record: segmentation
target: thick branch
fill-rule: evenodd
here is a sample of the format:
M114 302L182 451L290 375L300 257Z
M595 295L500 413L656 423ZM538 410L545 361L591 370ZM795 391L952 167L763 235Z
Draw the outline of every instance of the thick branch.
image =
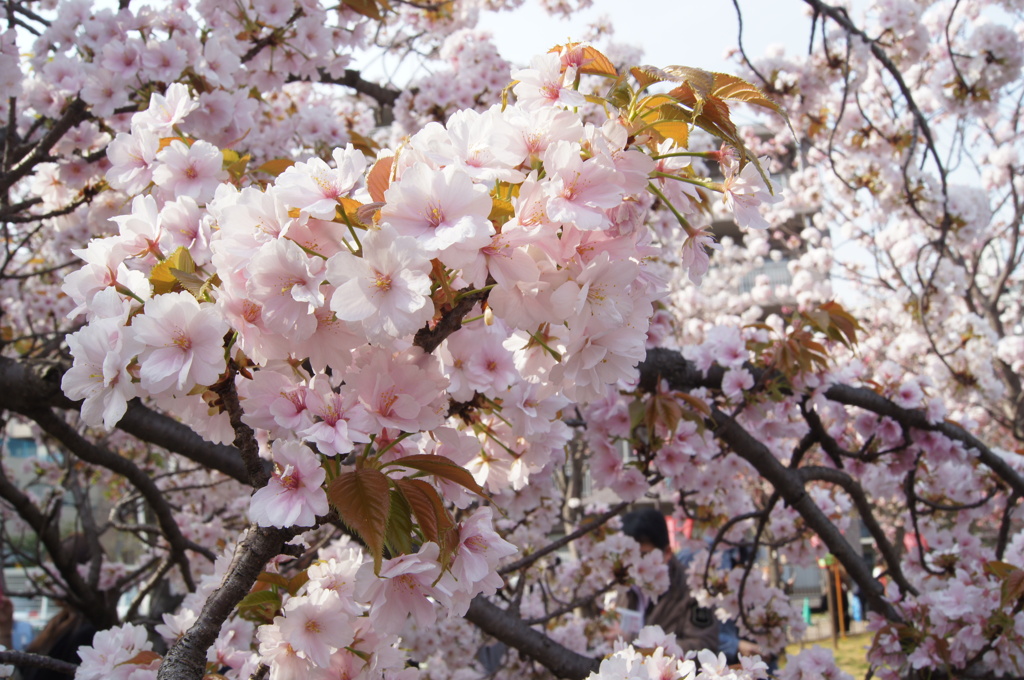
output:
M233 447L214 444L203 439L189 427L167 416L153 411L136 400L129 402L126 414L118 424L119 429L146 442L160 446L209 468L214 469L244 484L248 484L249 480L239 452ZM56 363L20 361L6 357L0 357L0 409L18 412L42 408L79 409L81 404L68 399L63 393L60 386L64 368Z
M66 397L61 390L60 384L63 368L52 362L35 362L21 361L6 357L0 357L0 409L15 411L26 408L47 407L55 407L65 409L76 407L74 402Z
M12 664L21 669L32 668L40 668L71 676L75 675L78 665L43 655L17 651L0 651L0 664Z
M648 392L656 392L660 380L668 381L669 388L683 392L702 387L709 388L720 388L724 370L716 365L712 366L707 376L697 368L695 364L685 359L678 351L664 348L653 348L648 350L644 361L639 364L638 369L640 373L640 388Z
M599 660L581 655L566 648L542 633L528 626L524 621L500 608L482 596L477 596L471 604L465 618L483 631L516 649L522 654L542 664L556 676L573 680L581 680L599 669Z
M235 436L233 443L241 455L242 461L245 467L248 483L254 488L258 489L266 485L269 480L270 476L259 455L259 447L253 429L243 422L243 410L240 404L234 380L233 368L228 378L216 388L217 393L221 396L225 409L229 417Z
M480 290L465 295L452 309L442 315L441 319L437 322L433 328L425 327L419 330L414 337L414 345L421 347L427 354L431 353L450 335L460 328L466 314L470 312L475 304L487 298L489 290Z
M159 669L158 680L201 680L206 672L206 659L207 651L217 638L223 625L238 603L250 590L267 562L282 552L285 542L294 536L294 531L250 525L245 538L237 546L231 563L219 588L210 595L195 623L168 652Z
M322 82L340 85L350 88L359 93L370 97L383 107L388 108L393 106L401 94L400 91L363 79L360 72L352 69L346 69L343 77L335 78L321 68L319 74Z

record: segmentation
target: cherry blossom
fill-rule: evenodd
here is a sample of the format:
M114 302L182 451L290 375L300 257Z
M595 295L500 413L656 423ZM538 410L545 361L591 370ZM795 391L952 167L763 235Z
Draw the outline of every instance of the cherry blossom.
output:
M169 390L185 393L196 385L208 385L216 382L226 366L221 345L228 326L216 308L208 303L200 304L190 293L180 292L157 296L148 302L143 314L133 317L131 328L134 338L145 347L139 355L141 386L151 393Z
M313 526L317 517L326 514L328 510L327 495L321 487L326 475L314 453L302 444L294 441L282 441L274 447L275 474L267 484L252 495L249 510L250 519L263 526Z
M337 253L327 263L326 278L337 287L330 303L331 308L341 320L361 323L363 330L371 341L383 344L394 338L408 335L420 329L432 318L434 310L430 300L429 264L412 238L400 237L388 227L367 235L362 239L362 257L358 258L346 252Z

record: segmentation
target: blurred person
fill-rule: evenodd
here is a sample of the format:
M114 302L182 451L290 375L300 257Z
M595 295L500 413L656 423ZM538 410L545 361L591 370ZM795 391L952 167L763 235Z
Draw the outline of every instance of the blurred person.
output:
M653 507L627 513L623 518L623 533L637 541L643 554L658 550L662 552L669 569L669 588L653 603L637 590L632 590L628 595L628 606L634 613L625 616L624 627L629 624L625 619L638 617L640 626L649 625L659 625L665 632L675 634L677 642L683 651L707 649L717 653L719 649L719 623L710 608L700 607L687 586L686 567L676 559L671 552L668 528L664 515Z

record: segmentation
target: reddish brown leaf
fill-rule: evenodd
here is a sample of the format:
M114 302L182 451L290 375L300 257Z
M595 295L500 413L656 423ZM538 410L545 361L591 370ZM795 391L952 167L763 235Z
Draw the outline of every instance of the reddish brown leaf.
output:
M327 496L338 512L343 522L362 538L374 560L375 572L379 572L383 554L384 540L390 508L390 486L388 478L378 470L370 468L360 468L339 475L330 485Z
M1017 570L1014 566L1006 562L994 560L990 560L984 566L984 571L1002 580L1007 578Z
M163 658L161 655L153 651L141 651L130 659L117 665L148 665Z
M672 394L654 394L648 402L645 420L649 431L653 433L657 424L661 425L669 432L670 436L675 433L682 415L682 409Z
M417 479L400 479L395 481L396 486L406 499L411 508L425 540L437 542L440 546L442 542L442 536L454 526L454 522L435 488L425 481Z
M617 77L618 73L611 61L602 53L594 47L577 43L569 43L553 47L549 52L561 53L564 48L569 54L571 63L579 63L578 73L582 74L601 75L613 77Z
M257 168L257 171L266 173L277 176L284 172L285 170L294 165L294 161L289 159L274 159L264 163Z
M1004 607L1016 604L1024 594L1024 571L1017 569L1007 576L1003 582L1001 590L1001 605Z
M414 469L446 479L463 487L481 496L487 495L467 470L444 456L427 454L420 454L401 458L391 461L388 465L398 465Z
M656 67L648 65L641 65L630 68L630 72L638 83L640 90L646 89L649 85L669 79L665 73L660 69Z
M342 4L348 7L357 13L372 19L382 20L381 8L378 7L378 3L374 0L342 0ZM386 3L381 3L386 9Z
M287 584L287 591L293 596L297 595L300 588L309 580L308 571L303 570L290 579Z
M393 155L379 159L370 171L367 177L367 189L374 201L383 203L385 191L389 188L390 184L392 170L395 158Z
M673 395L688 404L692 409L706 417L711 417L711 410L708 404L701 398L685 393L678 392Z
M785 112L761 90L754 85L732 74L713 73L714 81L712 95L716 98L723 100L738 101L769 109L786 118Z

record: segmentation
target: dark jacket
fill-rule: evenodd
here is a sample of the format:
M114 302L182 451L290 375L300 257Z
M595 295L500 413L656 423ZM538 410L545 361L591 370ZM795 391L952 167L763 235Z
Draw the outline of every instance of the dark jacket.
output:
M691 596L686 581L685 567L674 558L669 561L670 586L655 603L648 605L645 617L645 625L658 625L666 632L675 634L679 645L685 651L707 649L717 653L719 646L719 623L712 609L699 607L695 598Z

